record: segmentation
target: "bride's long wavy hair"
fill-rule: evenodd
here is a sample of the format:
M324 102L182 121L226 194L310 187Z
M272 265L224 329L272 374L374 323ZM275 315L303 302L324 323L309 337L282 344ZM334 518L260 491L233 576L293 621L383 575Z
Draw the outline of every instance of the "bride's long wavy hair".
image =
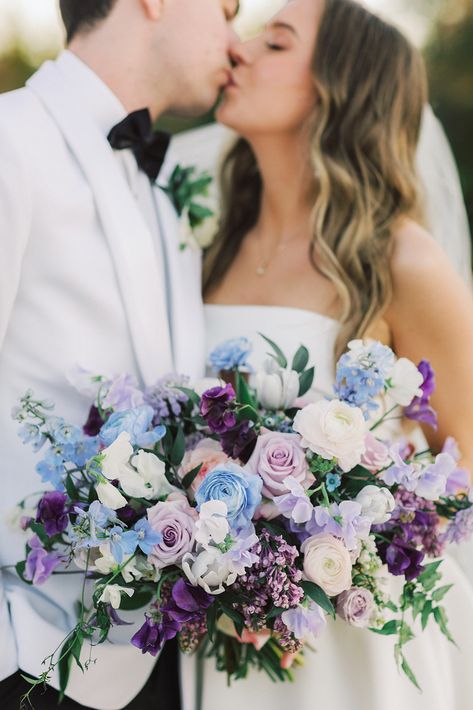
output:
M391 255L393 247L392 230L394 222L402 215L422 219L415 165L415 157L424 106L427 100L427 84L425 68L420 54L398 30L352 0L325 0L313 61L313 71L317 100L313 113L308 118L309 146L308 159L313 170L316 195L313 213L310 258L314 267L333 283L339 295L341 330L336 347L336 356L341 355L350 339L363 336L388 307L392 297ZM219 233L207 256L204 271L204 292L209 293L224 277L237 253L244 237L256 224L259 215L263 185L255 156L249 143L241 137L230 151L222 165L221 178L223 212Z

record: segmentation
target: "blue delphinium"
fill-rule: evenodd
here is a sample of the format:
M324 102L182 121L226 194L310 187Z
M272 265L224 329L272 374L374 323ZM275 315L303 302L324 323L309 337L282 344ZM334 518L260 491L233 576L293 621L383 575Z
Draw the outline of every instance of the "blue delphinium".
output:
M216 347L211 353L209 357L209 364L216 373L237 369L249 372L253 370L247 360L247 359L252 350L252 346L250 342L247 338L240 338L228 340Z
M136 408L112 414L100 431L100 439L108 448L118 437L123 432L127 432L130 436L130 441L132 445L147 449L152 449L156 443L162 439L165 434L166 430L164 426L153 427L154 411L152 407L148 405L144 405Z
M362 409L367 419L371 411L375 411L380 406L374 399L383 393L395 362L395 356L391 349L377 342L371 342L365 345L359 341L355 341L349 351L342 356L337 364L336 381L334 388L336 396L341 400L351 405Z
M109 530L110 548L113 556L119 565L123 562L124 555L132 555L135 551L138 544L138 532L131 530L125 531L119 526L115 526Z
M146 518L142 518L134 525L134 530L137 534L137 545L145 555L151 554L153 547L160 544L163 538L161 533L154 530Z

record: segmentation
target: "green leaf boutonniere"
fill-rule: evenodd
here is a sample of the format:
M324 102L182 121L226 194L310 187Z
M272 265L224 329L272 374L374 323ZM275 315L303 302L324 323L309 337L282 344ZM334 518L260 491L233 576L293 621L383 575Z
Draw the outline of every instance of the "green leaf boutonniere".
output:
M212 176L206 172L198 173L196 166L184 167L177 165L174 170L167 185L161 188L170 198L181 220L181 237L180 248L183 250L190 247L204 250L210 246L216 234L218 227L218 218L216 212L216 200L212 200L210 193L210 187L213 181Z

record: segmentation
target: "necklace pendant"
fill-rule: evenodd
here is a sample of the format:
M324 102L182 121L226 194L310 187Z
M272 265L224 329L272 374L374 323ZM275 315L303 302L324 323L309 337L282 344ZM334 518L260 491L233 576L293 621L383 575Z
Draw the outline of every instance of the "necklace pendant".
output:
M261 277L265 275L267 270L265 266L263 265L259 265L256 269L256 274Z

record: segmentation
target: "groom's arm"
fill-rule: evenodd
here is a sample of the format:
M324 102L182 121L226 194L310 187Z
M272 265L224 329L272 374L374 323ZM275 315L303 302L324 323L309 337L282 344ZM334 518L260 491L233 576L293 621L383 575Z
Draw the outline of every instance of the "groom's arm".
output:
M0 123L0 355L4 341L20 280L22 262L31 226L32 210L31 183L26 159L19 138L14 132L14 126L6 125L3 119Z

